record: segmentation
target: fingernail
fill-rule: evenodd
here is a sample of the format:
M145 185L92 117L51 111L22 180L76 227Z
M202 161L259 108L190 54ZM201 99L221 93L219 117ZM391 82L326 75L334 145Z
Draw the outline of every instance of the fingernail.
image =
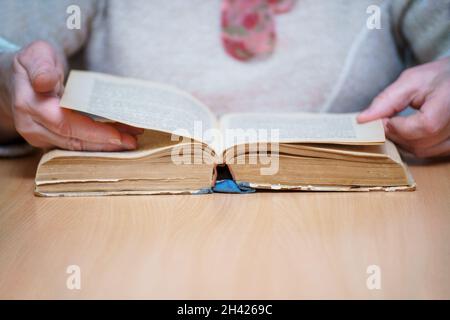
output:
M122 144L122 148L123 147L126 149L134 149L136 148L136 144L131 142L124 141Z
M386 128L387 128L389 132L393 133L395 132L395 128L393 126L389 121L389 119L386 123Z
M122 141L119 139L110 139L109 142L110 143L115 145L122 146Z
M385 131L385 134L388 134L389 132L389 128L387 124L388 123L388 119L382 119L383 126Z
M364 121L366 117L370 114L370 111L367 109L358 114L357 119L359 121Z

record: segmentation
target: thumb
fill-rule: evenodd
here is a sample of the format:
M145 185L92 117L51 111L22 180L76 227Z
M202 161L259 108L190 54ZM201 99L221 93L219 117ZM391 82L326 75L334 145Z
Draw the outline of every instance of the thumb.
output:
M358 115L357 120L360 124L361 123L383 118L390 117L400 112L410 104L417 89L416 81L411 77L410 77L408 72L404 72L398 79L384 90L375 98L367 109Z
M19 54L18 59L20 63L26 71L31 84L35 92L40 93L44 93L51 92L55 90L58 91L60 86L62 85L64 70L61 63L59 63L56 52L49 43L42 41L37 41L28 46Z

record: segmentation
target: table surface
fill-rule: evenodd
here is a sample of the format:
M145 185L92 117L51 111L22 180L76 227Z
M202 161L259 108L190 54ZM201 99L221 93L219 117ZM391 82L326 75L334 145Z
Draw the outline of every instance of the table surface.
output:
M425 165L411 165L410 169L418 185L416 192L328 193L307 192L273 193L260 193L245 195L220 194L189 196L138 196L67 198L40 198L33 195L34 177L39 155L24 158L0 161L0 298L56 298L60 299L75 298L233 299L386 298L450 298L450 163L443 162ZM81 290L71 290L66 286L69 265L80 266ZM369 290L366 283L369 276L367 269L372 264L380 267L381 290Z

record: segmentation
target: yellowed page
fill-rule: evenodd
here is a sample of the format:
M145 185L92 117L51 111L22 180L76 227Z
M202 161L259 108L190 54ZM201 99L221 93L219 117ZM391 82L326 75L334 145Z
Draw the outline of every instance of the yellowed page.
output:
M385 140L384 129L381 120L374 121L364 124L358 124L356 120L357 113L342 114L289 113L279 114L257 113L234 113L223 116L220 121L221 130L225 135L227 130L237 129L254 131L263 130L268 130L267 138L258 134L255 140L255 135L248 135L249 142L262 142L271 141L272 136L270 130L277 130L280 143L321 143L365 145L378 144L382 144ZM229 142L225 144L225 149L234 145Z
M176 134L202 141L203 132L216 126L215 118L208 108L198 100L187 93L169 86L146 81L113 76L99 73L83 71L71 71L66 86L60 106L138 127Z
M137 159L151 156L154 154L158 154L162 151L166 150L170 150L176 145L182 145L183 142L172 141L169 134L157 131L145 130L143 134L138 137L138 148L135 150L116 152L107 152L77 151L54 149L44 154L40 161L39 166L55 158L74 158L78 157L87 158L125 159ZM187 144L191 146L191 143Z

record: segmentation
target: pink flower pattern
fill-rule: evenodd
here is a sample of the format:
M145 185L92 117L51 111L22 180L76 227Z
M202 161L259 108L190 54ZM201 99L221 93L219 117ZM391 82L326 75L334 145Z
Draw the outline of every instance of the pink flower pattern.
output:
M268 56L274 52L276 42L275 15L285 13L289 11L294 7L296 0L222 0L221 22L222 32L222 41L225 51L234 58L241 61L248 61L255 58L263 58Z

